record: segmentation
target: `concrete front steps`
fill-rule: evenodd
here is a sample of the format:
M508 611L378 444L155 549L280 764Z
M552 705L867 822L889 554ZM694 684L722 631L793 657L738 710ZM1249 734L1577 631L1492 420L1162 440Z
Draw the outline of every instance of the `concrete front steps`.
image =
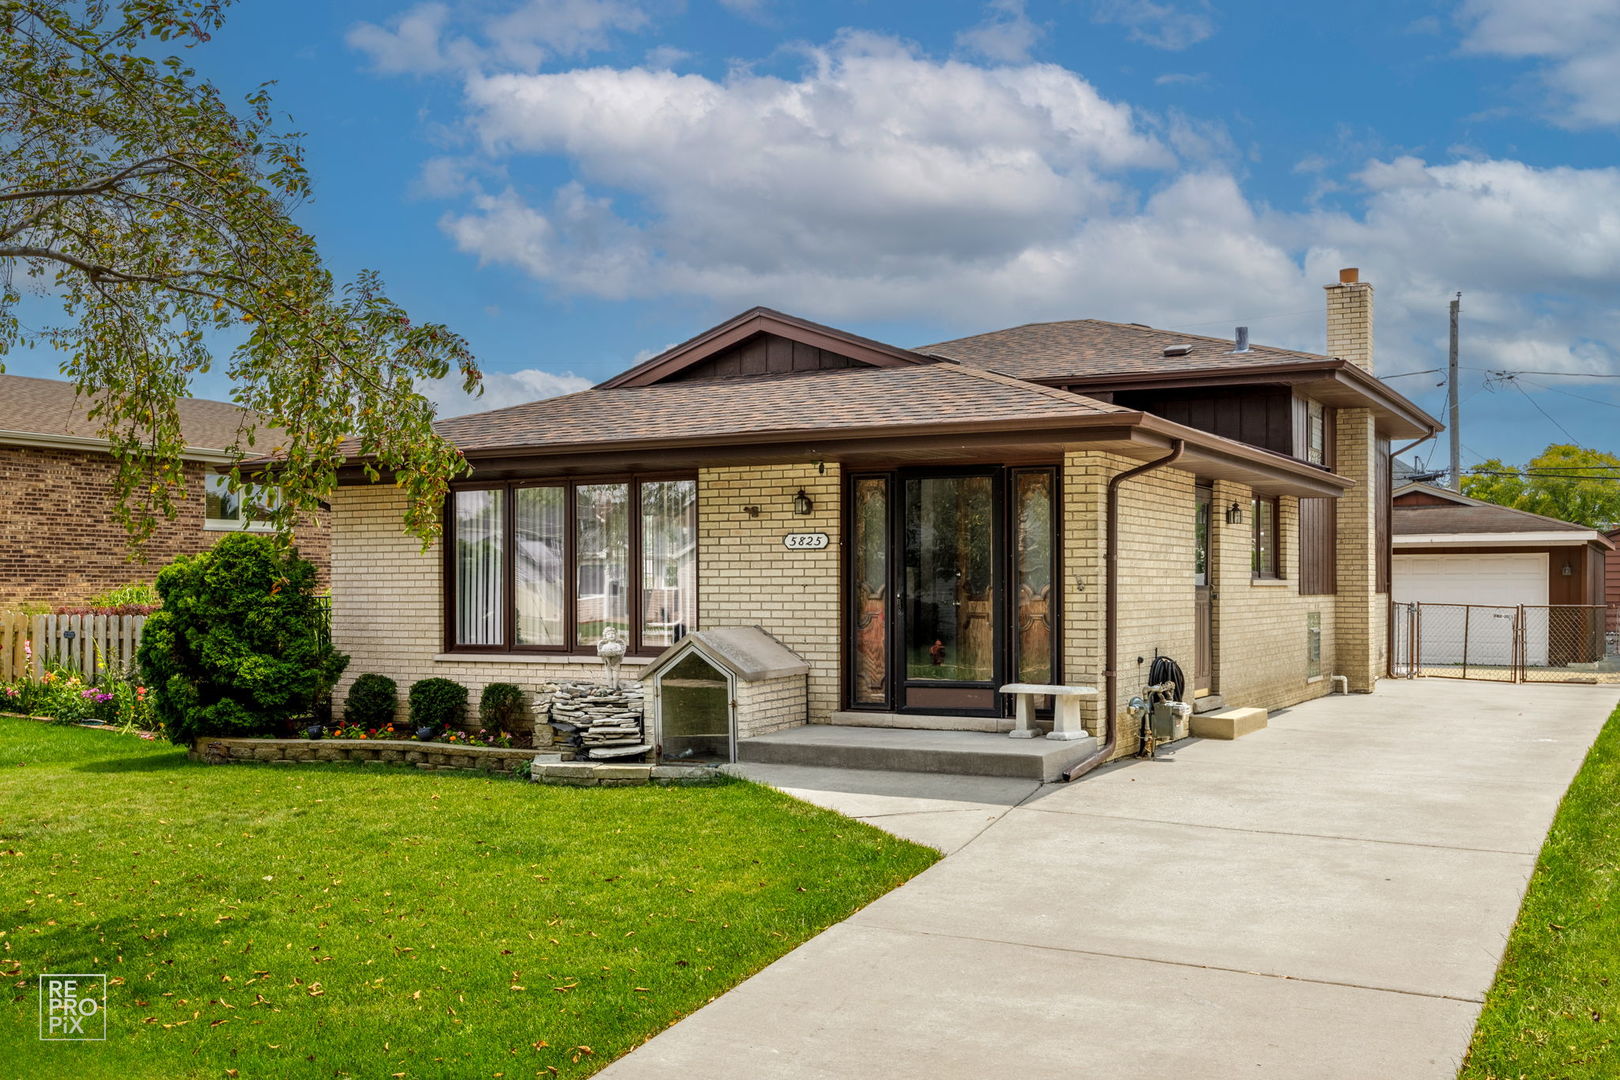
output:
M1065 771L1091 754L1099 744L1093 736L1075 740L1013 739L1004 734L988 732L814 724L741 740L737 744L738 759L743 762L930 773L1009 777L1045 781L1059 780Z

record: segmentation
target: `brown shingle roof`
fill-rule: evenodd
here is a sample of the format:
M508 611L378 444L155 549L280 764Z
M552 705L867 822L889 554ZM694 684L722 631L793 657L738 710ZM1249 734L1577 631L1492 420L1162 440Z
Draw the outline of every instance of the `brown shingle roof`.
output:
M435 429L466 452L545 446L568 446L703 437L719 438L791 431L826 431L935 425L949 422L988 423L1034 419L1088 418L1113 413L1133 415L1132 410L983 371L944 362L891 368L857 368L592 390L438 422Z
M87 419L88 403L78 398L73 384L65 381L13 375L0 375L0 430L46 436L63 436L92 439L100 439L99 422ZM178 409L182 431L187 448L225 450L237 443L240 431L250 420L250 412L230 403L190 398L179 400Z
M1392 530L1395 535L1415 535L1452 533L1463 534L1566 531L1579 532L1594 532L1585 526L1511 508L1494 505L1396 505L1392 515Z
M1233 341L1131 324L1085 319L1058 322L1034 323L919 347L916 351L950 358L1024 379L1054 379L1124 373L1137 374L1230 367L1259 367L1327 361L1327 356L1254 345L1245 353L1233 353ZM1165 357L1162 352L1167 346L1192 345L1188 355Z

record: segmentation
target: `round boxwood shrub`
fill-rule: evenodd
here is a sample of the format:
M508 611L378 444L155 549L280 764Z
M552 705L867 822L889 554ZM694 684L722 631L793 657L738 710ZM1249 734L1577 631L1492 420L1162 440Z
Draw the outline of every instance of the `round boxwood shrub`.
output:
M460 726L465 718L469 696L468 688L450 679L435 677L417 681L410 688L408 696L411 723L414 728Z
M491 683L481 691L479 707L479 718L482 726L489 731L513 731L521 725L527 715L527 702L523 691L516 685L508 683Z
M277 734L293 720L315 716L349 661L330 644L324 609L315 594L317 579L315 565L299 557L295 548L273 536L231 532L206 552L178 558L159 573L156 584L163 605L145 624L137 659L151 692L155 714L174 743L191 744L199 737Z
M344 718L348 723L368 729L382 728L394 720L398 707L397 684L390 678L376 673L366 673L358 676L347 692L344 708Z

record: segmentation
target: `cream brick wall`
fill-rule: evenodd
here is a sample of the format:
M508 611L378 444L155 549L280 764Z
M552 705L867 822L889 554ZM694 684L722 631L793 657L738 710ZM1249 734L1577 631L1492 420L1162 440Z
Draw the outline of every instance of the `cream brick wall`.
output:
M774 732L806 723L809 707L807 682L805 676L789 676L781 678L751 682L739 681L737 685L738 738L749 738Z
M1341 498L1338 511L1336 628L1339 652L1337 673L1346 674L1352 691L1369 692L1385 670L1386 634L1388 596L1376 590L1377 552L1377 526L1374 499L1378 486L1375 471L1377 467L1376 433L1373 413L1367 409L1340 409L1337 413L1337 472L1356 483Z
M1211 553L1215 609L1213 648L1217 688L1229 704L1279 708L1328 693L1335 662L1335 597L1298 595L1298 500L1281 499L1284 581L1281 585L1254 585L1251 573L1249 510L1253 493L1249 487L1220 481L1215 485ZM1194 525L1196 476L1170 466L1125 482L1120 492L1118 652L1119 757L1136 751L1137 733L1122 714L1123 705L1143 687L1155 650L1176 660L1191 679L1195 646ZM1108 478L1138 463L1109 453L1070 453L1064 462L1064 682L1103 687L1103 523ZM1307 676L1306 613L1321 612L1324 677L1312 682ZM1245 526L1226 526L1223 511L1235 500L1245 509ZM1087 713L1087 727L1098 731L1096 708Z
M699 472L699 621L702 628L757 625L775 636L812 666L809 678L809 721L826 723L838 706L840 687L841 473L837 463L828 463L822 473L814 463L705 469ZM830 544L822 550L788 550L781 541L788 532L827 532ZM813 513L804 517L793 513L792 500L801 487L814 503ZM759 517L748 516L747 506L759 506Z
M1281 580L1277 582L1255 581L1252 572L1252 489L1245 485L1219 480L1214 485L1212 561L1213 572L1217 690L1229 707L1247 706L1277 709L1330 692L1330 675L1336 672L1335 596L1299 594L1299 558L1298 499L1285 497L1279 500ZM1322 626L1322 676L1312 681L1308 675L1307 614L1319 612ZM1243 525L1226 525L1223 511L1235 501L1244 511Z
M544 662L470 660L434 661L442 651L442 546L436 542L424 553L419 541L402 533L405 498L396 486L380 485L339 487L330 498L334 525L332 547L332 629L335 645L352 657L335 693L339 704L357 675L371 671L388 676L399 684L401 716L410 684L420 679L436 676L454 679L471 688L470 721L475 717L480 690L491 682L510 682L530 691L557 679L601 679L603 669L598 662ZM635 664L627 660L623 673L633 677Z
M1139 692L1155 653L1175 659L1190 674L1194 658L1194 474L1167 467L1125 482L1120 491L1118 586L1117 706ZM1108 478L1139 463L1116 455L1088 452L1067 454L1064 464L1064 682L1073 685L1093 685L1103 691L1104 520ZM1120 755L1135 752L1138 733L1117 714ZM1087 710L1088 729L1099 731L1100 705Z

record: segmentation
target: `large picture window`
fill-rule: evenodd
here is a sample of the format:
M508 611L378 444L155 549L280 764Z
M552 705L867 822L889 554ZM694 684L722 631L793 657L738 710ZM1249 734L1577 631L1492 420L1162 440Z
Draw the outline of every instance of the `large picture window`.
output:
M610 627L620 631L632 652L655 653L683 637L696 619L697 565L696 481L687 477L522 483L455 490L447 518L450 648L480 651L590 651Z

